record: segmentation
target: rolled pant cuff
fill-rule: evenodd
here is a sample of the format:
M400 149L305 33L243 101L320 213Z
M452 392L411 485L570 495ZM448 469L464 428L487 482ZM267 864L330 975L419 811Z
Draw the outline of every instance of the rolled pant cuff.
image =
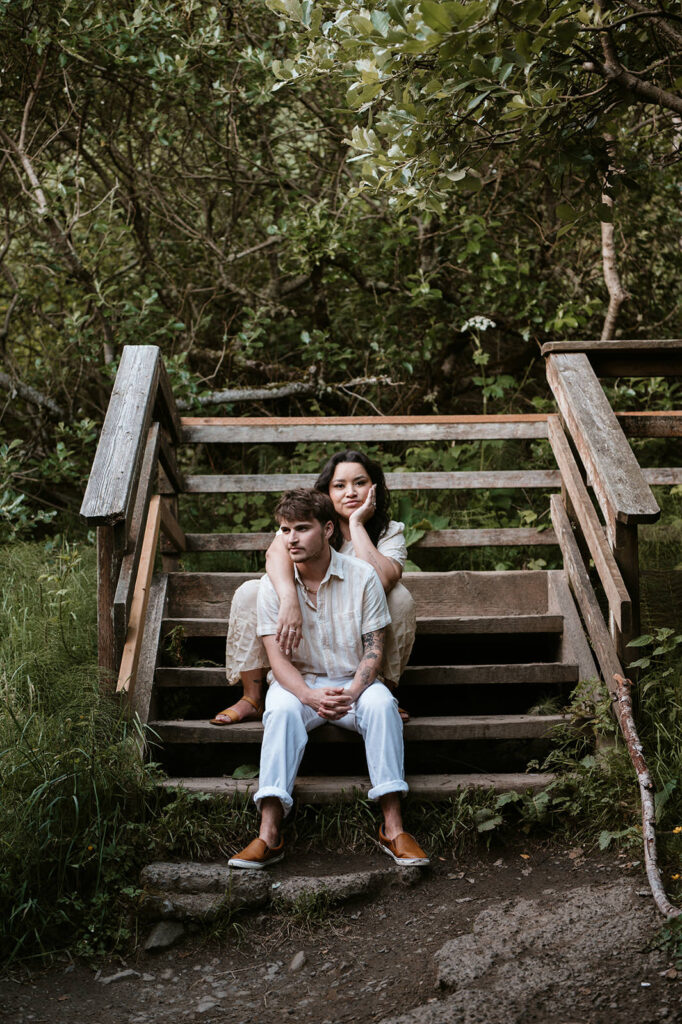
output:
M259 811L261 808L261 801L265 798L273 797L279 799L282 805L285 818L291 810L293 805L293 800L291 795L285 790L275 787L262 787L255 793L253 798Z
M388 794L396 792L405 793L409 791L409 787L406 781L400 779L384 783L372 788L368 793L368 798L373 801L377 801L381 797Z

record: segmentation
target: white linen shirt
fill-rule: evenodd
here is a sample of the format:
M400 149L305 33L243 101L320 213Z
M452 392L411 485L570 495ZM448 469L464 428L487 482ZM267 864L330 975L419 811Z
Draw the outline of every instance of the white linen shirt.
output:
M308 683L314 683L314 677L327 676L331 679L346 679L354 676L363 655L362 634L386 627L391 619L382 585L374 569L366 562L331 550L331 561L317 593L317 609L309 599L294 563L294 574L303 621L302 640L291 661ZM264 636L275 635L280 602L274 587L266 574L260 582L257 604L258 622L257 635ZM272 682L272 672L267 679Z

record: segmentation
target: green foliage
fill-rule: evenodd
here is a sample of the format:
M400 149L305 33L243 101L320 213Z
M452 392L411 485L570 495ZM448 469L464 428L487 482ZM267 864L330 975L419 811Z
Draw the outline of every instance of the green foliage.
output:
M267 407L278 413L505 411L548 401L536 343L549 337L598 335L604 303L599 244L600 181L609 158L602 134L610 125L619 139L618 174L611 183L624 247L619 270L633 300L620 314L625 337L650 337L655 323L674 324L680 210L667 115L642 119L608 84L599 92L581 64L600 48L595 15L566 0L550 11L529 3L337 5L332 12L299 2L197 4L192 0L162 0L100 8L86 0L49 0L41 4L4 0L0 121L9 157L0 169L6 213L0 296L2 372L23 386L1 410L3 442L21 438L21 446L0 458L0 529L5 539L46 529L42 518L58 510L60 530L72 530L122 344L160 344L178 398L192 409L216 389L294 380L312 386L312 393ZM646 54L657 84L673 90L677 57L647 17L618 30L618 45L628 62ZM604 17L617 20L622 5L615 4Z

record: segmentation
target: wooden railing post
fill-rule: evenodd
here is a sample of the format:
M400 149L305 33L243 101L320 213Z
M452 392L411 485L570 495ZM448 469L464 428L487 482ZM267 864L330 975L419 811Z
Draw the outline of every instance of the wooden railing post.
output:
M624 666L638 656L627 650L627 644L641 633L639 570L638 535L637 525L616 522L612 545L613 553L630 596L632 605L632 618L630 630L622 631L614 624L613 633L619 656Z
M156 487L159 460L175 494L183 488L182 478L175 463L174 448L181 436L181 427L169 382L158 347L141 345L124 347L80 513L91 526L97 526L97 557L98 657L101 668L108 674L118 672L126 638L135 582L152 492Z

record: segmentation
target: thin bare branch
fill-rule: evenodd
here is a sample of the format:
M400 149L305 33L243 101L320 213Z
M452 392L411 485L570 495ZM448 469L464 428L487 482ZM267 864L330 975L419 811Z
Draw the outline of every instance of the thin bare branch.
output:
M631 695L631 681L619 675L614 675L617 691L618 721L638 780L641 798L644 853L647 876L657 908L664 916L670 918L682 916L682 910L672 905L666 895L658 866L655 829L655 813L654 786L648 770L634 720Z

